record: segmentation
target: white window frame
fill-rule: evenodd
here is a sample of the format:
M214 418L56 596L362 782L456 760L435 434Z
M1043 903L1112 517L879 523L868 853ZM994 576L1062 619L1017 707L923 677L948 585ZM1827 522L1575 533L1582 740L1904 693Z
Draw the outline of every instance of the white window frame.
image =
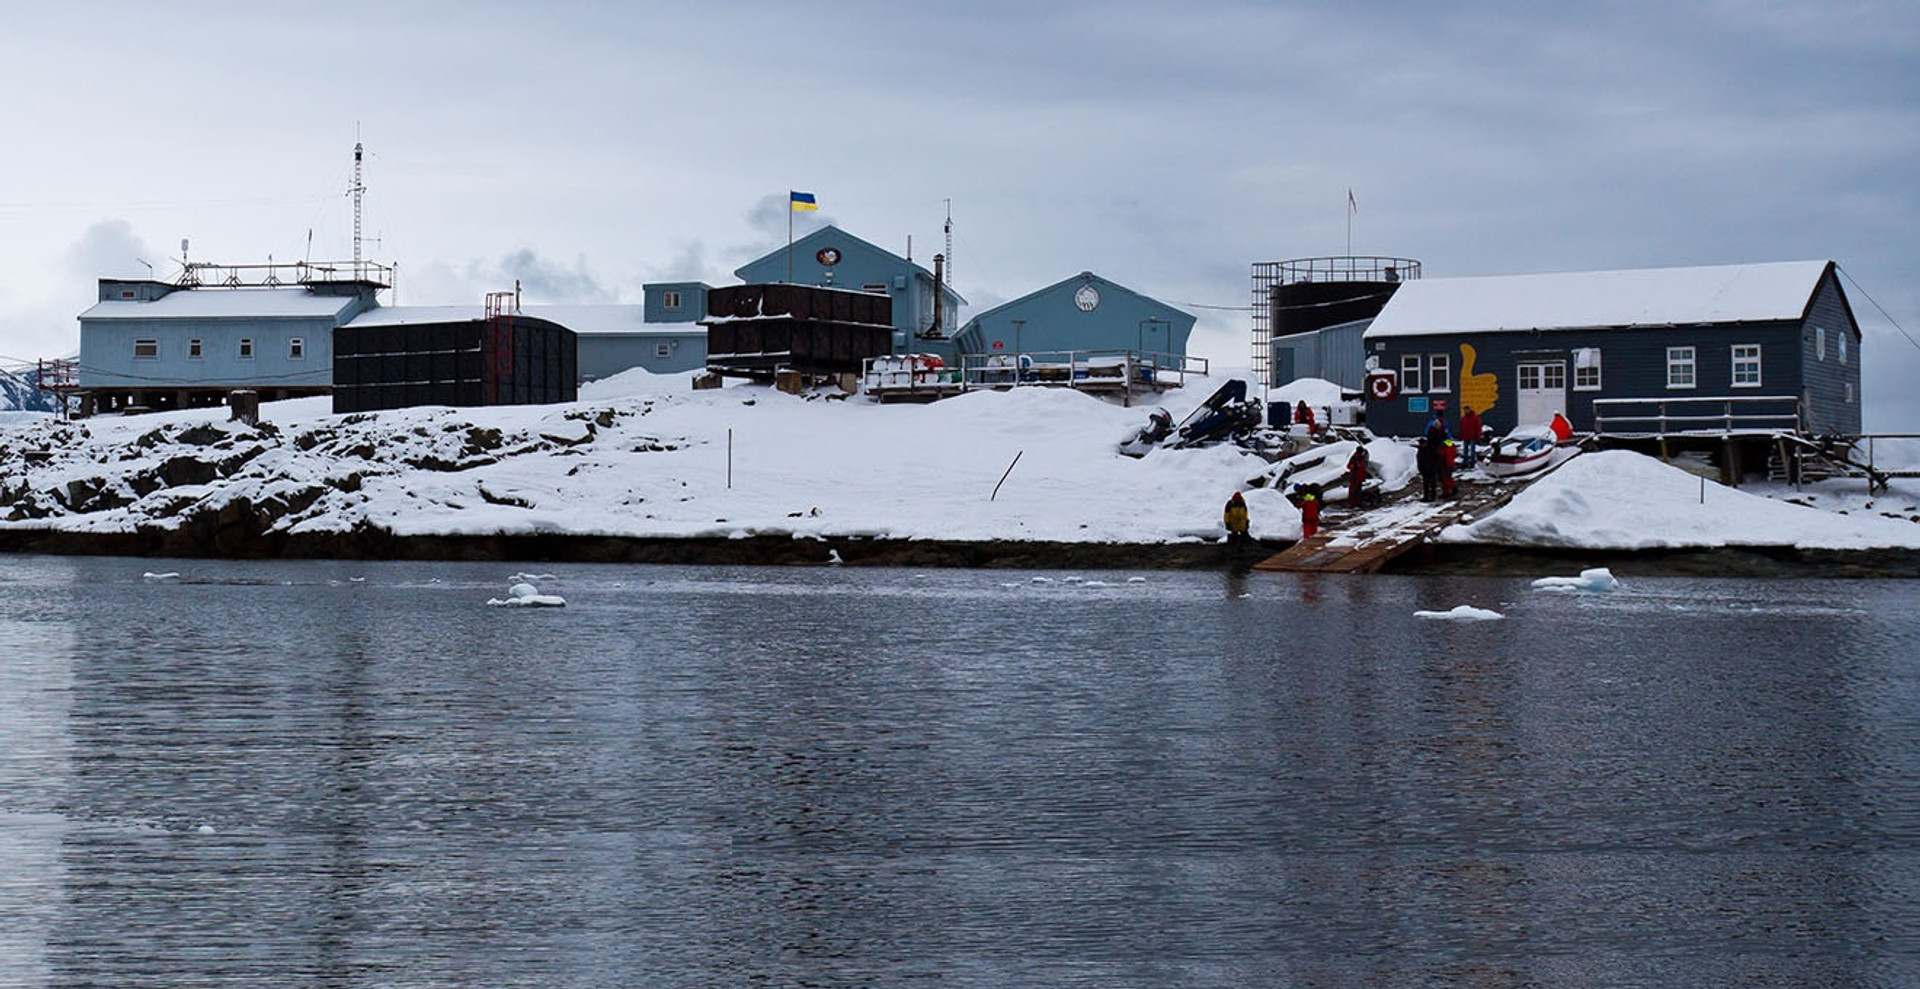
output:
M288 356L289 360L305 360L305 354L304 339L299 337L295 337L289 339L289 347Z
M1666 348L1666 387L1671 390L1685 389L1690 390L1697 388L1698 378L1697 370L1696 349L1692 346L1676 346Z
M671 358L673 351L673 344L669 341L656 342L655 349L655 358L663 360Z
M1848 362L1848 334L1843 330L1837 334L1836 340L1838 363L1845 366Z
M1731 370L1730 385L1734 388L1761 388L1763 383L1762 362L1762 348L1760 344L1735 344L1730 346Z
M1407 354L1402 356L1399 380L1399 391L1406 394L1422 394L1422 357L1416 354Z
M1824 327L1815 327L1815 343L1816 359L1823 362L1826 358L1826 333Z
M1571 381L1573 391L1601 391L1603 386L1602 351L1598 348L1579 348L1574 351Z
M682 305L682 294L678 291L662 291L662 307L666 309L679 309Z
M188 342L188 358L192 360L199 360L204 358L204 346L202 338L190 338Z
M154 360L159 358L159 340L155 338L136 338L133 342L133 357L137 360Z
M1449 354L1432 354L1428 360L1428 391L1437 394L1448 393L1452 391L1451 363Z
M251 338L240 338L238 342L238 359L243 360L250 360L254 359L254 340Z

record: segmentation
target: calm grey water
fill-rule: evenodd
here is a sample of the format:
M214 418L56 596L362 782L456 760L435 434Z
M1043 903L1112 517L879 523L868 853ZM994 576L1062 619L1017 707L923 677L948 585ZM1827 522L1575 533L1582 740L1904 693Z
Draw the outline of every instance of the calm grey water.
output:
M1887 986L1920 986L1920 621L1914 583L1630 578L1615 594L1548 595L1510 579L1088 574L555 566L540 588L568 599L566 609L487 608L507 587L512 565L216 562L0 557L0 986L137 986ZM1475 623L1414 618L1465 603L1507 618Z

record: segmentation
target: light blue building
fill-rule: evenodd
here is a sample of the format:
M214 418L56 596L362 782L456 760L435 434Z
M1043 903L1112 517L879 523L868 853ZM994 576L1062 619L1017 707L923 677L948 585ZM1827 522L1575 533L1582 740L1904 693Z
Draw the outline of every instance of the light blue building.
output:
M1130 351L1183 359L1196 317L1090 272L1081 273L973 316L956 336L960 352L972 354L1028 354L1082 351Z
M265 401L327 393L332 385L332 333L338 327L377 305L376 294L387 285L371 276L387 270L363 264L358 277L323 266L195 266L189 269L184 285L150 280L100 279L97 302L79 316L81 341L77 382L82 415L139 408L156 410L219 406L233 390L253 390Z
M573 329L577 336L579 379L584 382L601 379L636 367L657 374L677 374L704 369L707 358L707 331L698 321L706 317L708 285L702 282L662 282L643 285L643 306L618 305L530 306L527 311Z
M738 268L734 274L749 284L793 282L886 294L892 299L895 353L933 353L951 361L956 356L953 339L963 298L943 283L936 293L936 274L922 267L828 224L796 240L790 250L784 247Z

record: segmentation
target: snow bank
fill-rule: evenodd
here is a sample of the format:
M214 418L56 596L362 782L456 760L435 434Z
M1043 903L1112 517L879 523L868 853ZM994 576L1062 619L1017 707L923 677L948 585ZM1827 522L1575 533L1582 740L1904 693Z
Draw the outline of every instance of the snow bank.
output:
M1625 451L1605 451L1578 456L1516 496L1506 507L1469 525L1449 527L1440 537L1441 541L1549 548L1637 550L1731 546L1778 546L1843 549L1920 548L1920 523L1877 515L1843 515L1779 501L1718 485L1653 458Z

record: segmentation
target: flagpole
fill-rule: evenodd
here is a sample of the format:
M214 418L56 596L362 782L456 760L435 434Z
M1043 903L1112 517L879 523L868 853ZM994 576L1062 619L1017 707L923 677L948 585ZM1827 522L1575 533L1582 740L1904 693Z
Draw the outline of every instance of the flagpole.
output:
M1349 208L1346 218L1346 256L1352 258L1351 244L1352 220L1354 211L1353 206L1354 201L1352 192L1350 188L1349 193Z
M788 238L786 254L786 282L792 284L792 273L793 215L794 211L790 192L789 208L787 212L789 222Z

